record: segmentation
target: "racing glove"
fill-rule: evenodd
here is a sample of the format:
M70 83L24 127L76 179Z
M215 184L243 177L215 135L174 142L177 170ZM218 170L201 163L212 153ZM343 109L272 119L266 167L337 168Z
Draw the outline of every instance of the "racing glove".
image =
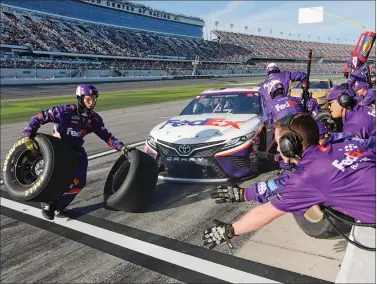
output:
M33 151L39 150L38 149L38 147L35 141L30 137L25 137L25 138L24 142L28 150Z
M215 202L218 204L222 203L231 202L235 203L244 202L246 201L245 196L245 189L238 186L239 185L233 184L235 185L225 185L217 186L211 193L211 199L217 199Z
M204 231L202 239L204 240L203 245L204 247L209 246L206 248L211 249L215 248L218 245L224 243L224 242L228 244L229 248L233 249L234 248L231 242L230 241L235 235L233 226L230 224L222 222L218 220L214 219L215 226L207 229Z
M124 155L126 155L129 151L137 149L134 147L128 147L124 145L125 146L122 146L120 150L121 150Z

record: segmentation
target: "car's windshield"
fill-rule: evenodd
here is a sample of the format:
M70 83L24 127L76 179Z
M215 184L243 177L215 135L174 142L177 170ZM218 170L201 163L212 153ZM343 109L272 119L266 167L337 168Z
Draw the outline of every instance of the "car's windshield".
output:
M260 114L262 110L261 109L260 98L258 92L233 92L231 93L216 93L206 94L198 96L182 111L181 115L192 115L212 113L222 113L245 114Z
M329 84L327 81L310 81L309 86L310 89L330 89ZM294 88L297 89L302 89L302 84L301 82Z

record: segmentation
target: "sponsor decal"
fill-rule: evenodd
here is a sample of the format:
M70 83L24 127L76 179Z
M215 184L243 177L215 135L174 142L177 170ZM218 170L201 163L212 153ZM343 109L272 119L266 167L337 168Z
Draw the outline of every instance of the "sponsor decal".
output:
M80 123L76 120L72 120L71 123L74 124L78 124Z
M75 137L83 137L87 134L87 130L82 130L78 132L72 129L73 128L68 128L67 131L67 135L69 135Z
M71 119L76 120L80 120L80 117L76 115L73 115L71 118Z
M226 120L222 118L207 118L209 119L201 120L195 120L191 121L187 120L176 120L172 119L168 120L165 124L160 127L160 129L164 128L165 126L169 124L173 127L188 126L204 126L223 127L232 126L233 128L240 129L239 125L237 124L245 122L243 121L236 121Z
M367 114L371 116L376 117L376 113L374 109L371 109L370 112L369 110Z
M270 190L271 191L275 191L278 187L273 179L269 180L267 182L268 187Z
M287 101L283 104L279 104L275 105L275 107L278 112L288 107L295 106L298 104L296 103L298 102L289 100Z
M257 183L257 188L258 194L262 195L263 194L267 191L267 186L266 182L259 182L261 183Z
M176 157L168 157L165 159L169 162L192 162L203 165L208 165L208 159L202 158L194 158Z
M371 49L373 44L373 38L371 37L369 37L366 42L363 46L363 55L366 56L367 56Z
M344 172L346 166L351 166L352 169L356 169L358 165L359 164L355 162L360 158L362 157L368 152L361 152L357 145L351 144L347 144L344 148L345 152L345 154L344 152L345 157L344 159L340 161L337 158L332 164L333 166ZM370 159L366 157L364 158L359 160L359 162L367 161Z

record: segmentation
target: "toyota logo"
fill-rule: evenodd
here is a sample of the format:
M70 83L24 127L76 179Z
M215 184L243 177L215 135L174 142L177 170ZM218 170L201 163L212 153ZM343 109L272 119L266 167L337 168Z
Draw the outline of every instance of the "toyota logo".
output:
M188 145L180 145L178 149L180 153L186 154L190 152L191 151L191 147Z

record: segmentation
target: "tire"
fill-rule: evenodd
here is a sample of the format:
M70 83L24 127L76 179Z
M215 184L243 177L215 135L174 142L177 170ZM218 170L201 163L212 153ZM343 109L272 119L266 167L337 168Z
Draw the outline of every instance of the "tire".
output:
M49 135L38 133L34 139L38 145L39 149L33 152L27 150L25 143L25 138L22 138L13 145L6 156L3 167L3 178L5 189L14 200L21 201L47 202L60 197L69 187L72 183L74 178L76 161L75 154L71 147L64 141L58 138ZM22 162L28 160L34 160L33 163L27 165Z
M340 235L332 225L327 219L323 219L317 223L313 223L309 221L303 216L295 215L293 214L295 220L299 226L305 233L311 237L319 239L326 239L338 236ZM349 233L352 227L332 217L330 217L331 220L340 231L345 234Z
M112 168L106 180L103 194L104 200L106 206L112 208L127 212L139 212L143 206L147 205L153 194L157 182L158 174L158 165L155 159L143 152L138 150L131 150L128 155L128 159L123 155L120 156Z
M333 119L331 116L329 111L327 110L322 110L315 118L315 120L319 120L323 122L329 129L330 133L337 132L342 132L343 128L343 124L341 119Z

